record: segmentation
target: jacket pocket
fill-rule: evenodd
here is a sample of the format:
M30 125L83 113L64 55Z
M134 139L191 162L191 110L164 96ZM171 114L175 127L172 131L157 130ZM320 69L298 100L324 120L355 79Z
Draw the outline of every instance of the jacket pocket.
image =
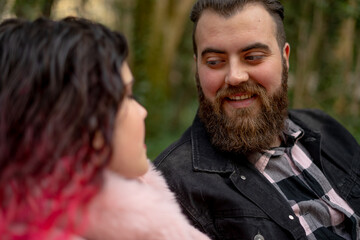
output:
M214 217L215 221L215 226L218 232L221 236L221 240L225 240L260 239L258 240L265 239L292 239L292 236L287 233L283 228L271 220L265 213L260 210L254 209L237 209L233 210L229 210L218 212L216 212Z

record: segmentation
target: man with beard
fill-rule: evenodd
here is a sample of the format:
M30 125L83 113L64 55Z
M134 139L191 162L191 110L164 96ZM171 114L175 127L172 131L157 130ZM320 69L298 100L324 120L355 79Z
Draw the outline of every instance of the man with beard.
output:
M283 24L284 13L282 4L276 0L198 0L193 7L190 18L194 22L193 41L197 83L200 103L198 112L192 125L179 140L166 149L155 161L158 168L164 173L171 189L175 192L184 212L195 226L214 239L360 239L360 147L354 138L337 122L322 112L314 110L287 110L287 76L289 65L290 46L286 41Z

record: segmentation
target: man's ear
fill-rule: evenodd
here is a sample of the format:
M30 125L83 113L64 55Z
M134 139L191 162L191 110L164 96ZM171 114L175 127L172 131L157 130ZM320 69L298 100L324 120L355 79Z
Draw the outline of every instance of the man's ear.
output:
M288 70L289 69L289 65L290 49L290 45L289 43L285 43L283 50L283 58L285 59Z

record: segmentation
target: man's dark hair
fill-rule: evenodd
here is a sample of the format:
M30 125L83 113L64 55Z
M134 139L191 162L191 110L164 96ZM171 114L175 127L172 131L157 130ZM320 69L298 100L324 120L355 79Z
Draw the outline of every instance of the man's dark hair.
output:
M240 10L247 4L255 3L259 3L263 5L273 18L276 24L277 28L277 39L280 49L282 49L286 42L286 36L283 23L284 17L284 9L282 4L277 0L198 0L194 5L191 11L190 18L193 23L194 23L192 39L193 39L193 44L194 54L197 55L197 47L195 38L195 34L198 22L204 10L209 9L214 11L218 14L225 17L229 17L236 13Z

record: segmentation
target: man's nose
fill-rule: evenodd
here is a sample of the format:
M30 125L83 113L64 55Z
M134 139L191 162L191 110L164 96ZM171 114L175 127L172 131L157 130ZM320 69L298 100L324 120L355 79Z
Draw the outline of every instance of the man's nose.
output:
M229 65L229 70L227 75L225 79L225 83L234 86L238 85L241 83L249 80L249 75L247 70L245 66L241 66L243 65L238 61L240 60L233 60L235 61L231 61Z

